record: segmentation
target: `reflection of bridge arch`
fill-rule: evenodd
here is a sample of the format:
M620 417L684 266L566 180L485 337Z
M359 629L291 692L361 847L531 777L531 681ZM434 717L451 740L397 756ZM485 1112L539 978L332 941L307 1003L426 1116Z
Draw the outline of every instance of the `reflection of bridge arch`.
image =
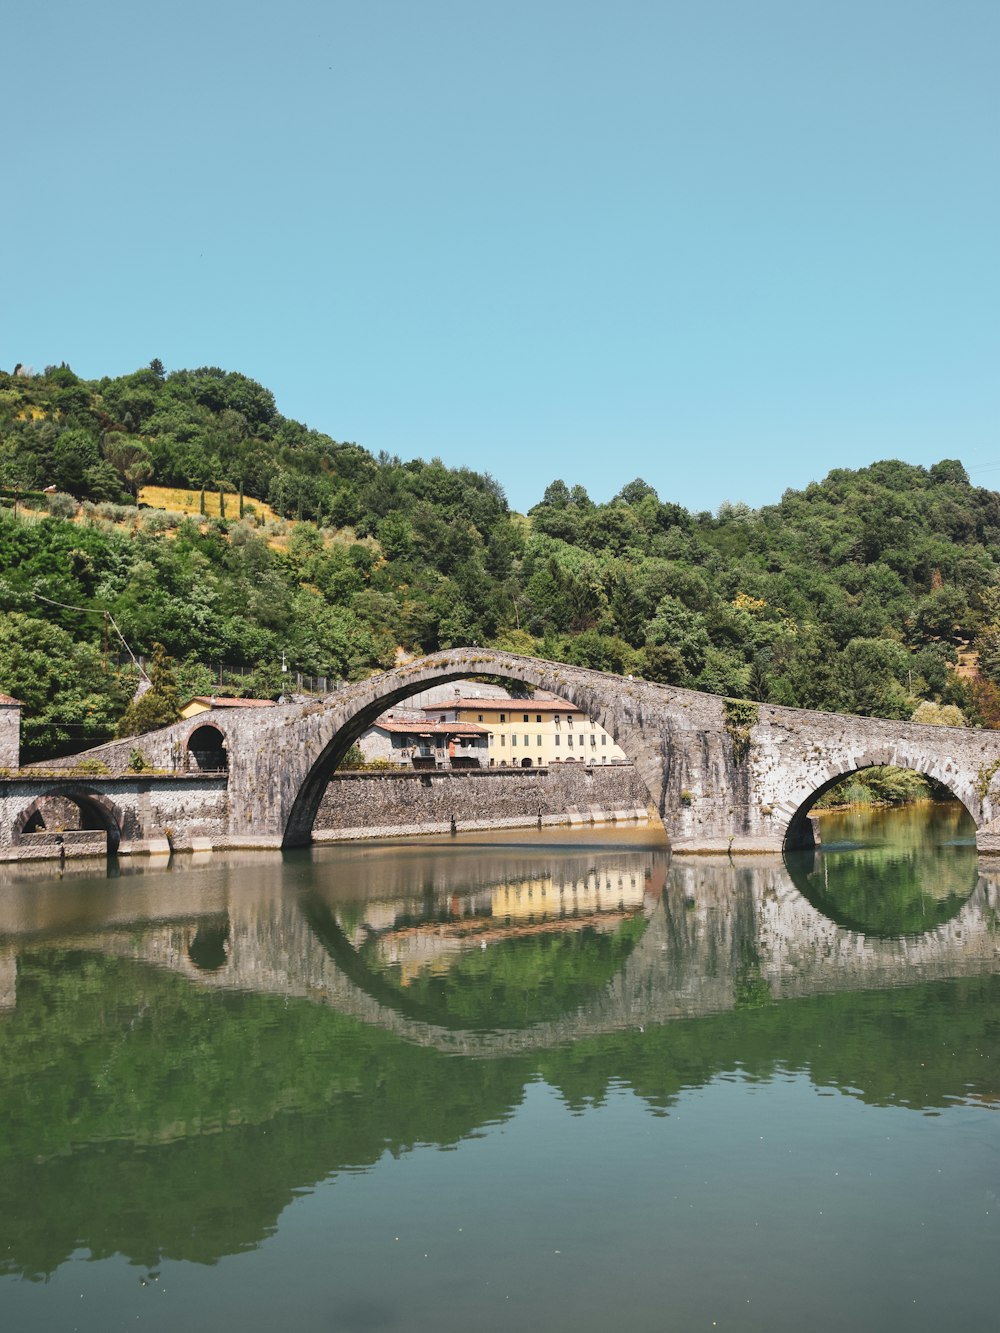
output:
M178 972L199 987L289 996L328 1006L413 1044L447 1053L489 1058L545 1050L580 1038L729 1011L746 1004L846 991L875 990L1000 972L995 923L1000 917L1000 869L982 871L974 893L954 917L922 935L880 940L837 925L800 896L780 857L766 856L747 860L707 857L671 862L664 892L650 912L647 928L619 972L595 996L562 1017L526 1028L487 1032L455 1030L402 1013L392 997L371 994L365 976L348 976L315 933L296 897L253 889L254 871L242 865L229 888L215 880L208 901L183 918L147 925L141 932L117 918L117 933L60 936L68 947L106 951ZM157 915L152 902L143 909L146 920Z
M338 969L352 984L383 1006L394 1011L402 1018L427 1027L466 1031L458 1022L443 1020L438 1012L422 1003L405 989L397 987L378 970L371 967L354 946L332 910L319 894L311 894L302 901L302 911L316 940L327 953ZM662 864L656 867L651 878L644 885L642 914L648 923L661 896L664 873ZM566 924L577 924L574 917L547 917L526 929L547 935ZM639 947L641 938L629 951L630 959ZM585 1008L584 992L580 992L578 999ZM581 927L587 923L586 919L577 923ZM533 1027L543 1027L544 1023L535 1023Z
M935 865L931 893L922 881L921 851L917 848L894 848L887 863L884 848L851 847L848 851L825 849L818 856L815 850L790 851L784 855L786 868L797 891L821 916L843 930L870 941L877 939L895 940L904 935L919 937L950 921L975 890L980 879L975 850L971 844L948 848L952 854ZM878 911L866 905L868 893L874 893L874 903L879 903L879 890L885 890L884 875L895 885L907 878L914 889L914 905L919 904L919 916L899 912L898 905L891 911L888 919L880 924ZM861 870L868 882L859 912L850 895L850 881ZM836 889L843 889L846 876L848 881L847 905L838 900ZM835 891L829 893L831 880Z
M924 981L1000 970L1000 958L996 950L995 924L1000 910L1000 887L995 876L979 875L973 892L952 918L919 935L880 938L838 925L807 901L787 876L781 876L757 906L762 965L776 1000L842 989L879 989Z

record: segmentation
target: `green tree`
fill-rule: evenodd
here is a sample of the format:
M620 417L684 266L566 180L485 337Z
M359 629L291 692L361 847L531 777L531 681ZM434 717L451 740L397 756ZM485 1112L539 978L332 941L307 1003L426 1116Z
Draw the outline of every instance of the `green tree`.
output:
M127 680L116 672L107 670L99 650L56 625L19 613L0 614L0 689L23 702L21 758L28 762L86 748L112 738L115 721L127 697Z
M180 715L180 699L172 662L162 644L155 642L149 676L149 688L130 703L119 724L118 735L124 737L138 735L170 725L178 720Z

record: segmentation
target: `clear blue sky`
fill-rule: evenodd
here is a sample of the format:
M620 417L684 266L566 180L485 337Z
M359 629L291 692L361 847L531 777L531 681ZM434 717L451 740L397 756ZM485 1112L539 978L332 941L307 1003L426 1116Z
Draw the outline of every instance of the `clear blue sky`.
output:
M6 6L1 104L6 146L0 232L5 262L0 307L0 367L68 362L84 377L123 373L159 356L169 369L209 364L242 371L271 387L284 414L376 452L440 458L495 474L515 508L529 508L555 476L606 500L637 474L689 509L713 509L726 500L764 504L830 470L894 456L919 464L959 455L982 484L1000 486L1000 361L1000 5L994 0L372 0L318 2L53 0Z

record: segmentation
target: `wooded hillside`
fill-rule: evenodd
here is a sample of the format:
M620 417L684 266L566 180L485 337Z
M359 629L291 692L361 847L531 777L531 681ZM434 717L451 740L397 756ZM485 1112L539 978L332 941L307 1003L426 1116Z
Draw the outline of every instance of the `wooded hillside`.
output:
M580 486L539 478L540 501L526 517L510 513L501 486L487 473L369 454L280 415L270 391L245 376L212 368L169 373L155 362L132 375L85 382L64 365L35 376L0 374L0 687L26 702L26 757L98 742L112 731L135 684L128 671L106 670L102 651L108 610L135 652L149 653L157 641L181 664L182 685L204 690L218 662L254 670L247 686L266 694L280 688L279 664L336 680L391 666L397 654L475 642L739 697L903 718L924 701L956 704L972 722L1000 719L994 682L1000 679L1000 494L971 486L961 463L947 459L927 469L889 460L858 471L841 470L760 510L724 504L717 514L691 514L637 479L606 504L594 504ZM205 490L204 517L136 507L139 489L147 484ZM977 649L985 681L969 683L948 670L961 644ZM244 519L220 518L219 490L228 493L227 515L244 496ZM264 518L265 502L283 519Z

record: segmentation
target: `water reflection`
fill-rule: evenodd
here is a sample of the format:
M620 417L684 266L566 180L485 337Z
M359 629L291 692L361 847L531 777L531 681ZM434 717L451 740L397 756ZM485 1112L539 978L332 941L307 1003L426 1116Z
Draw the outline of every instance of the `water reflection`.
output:
M891 938L930 931L954 917L971 894L978 880L974 821L959 801L926 803L888 810L852 809L822 815L822 849L817 853L791 853L785 858L796 886L817 909L841 926L868 936Z
M420 897L340 901L321 886L303 901L302 908L313 932L340 969L370 995L412 1019L469 1031L497 1031L534 1026L570 1013L594 999L619 972L640 938L662 892L667 861L663 851L634 855L603 854L597 859L564 853L550 865L535 865L526 878L524 866L512 875L505 865L501 878L481 879L476 889L446 883L425 884Z
M532 846L465 841L417 848L330 849L287 857L216 858L200 870L8 883L0 900L0 1273L48 1275L82 1247L95 1257L119 1253L150 1267L168 1258L204 1262L261 1245L295 1197L340 1172L363 1170L423 1143L452 1148L514 1118L539 1079L571 1109L601 1107L625 1088L655 1114L669 1114L688 1091L734 1076L766 1082L798 1073L861 1104L927 1109L994 1101L999 1090L986 1053L997 1048L1000 878L985 868L957 914L919 935L867 935L831 919L803 897L780 859L670 861L664 848L632 840L564 846L551 837ZM946 857L939 879L954 897L961 880Z

